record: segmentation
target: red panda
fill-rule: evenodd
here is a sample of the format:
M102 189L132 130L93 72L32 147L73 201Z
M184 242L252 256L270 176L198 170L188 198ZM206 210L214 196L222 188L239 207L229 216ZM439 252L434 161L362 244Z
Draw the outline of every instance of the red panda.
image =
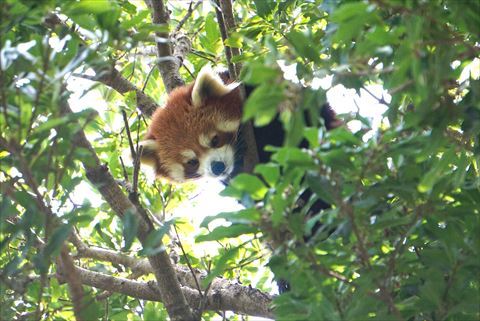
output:
M194 83L177 88L171 92L164 107L157 109L153 115L145 140L141 143L143 150L141 157L141 162L153 167L157 177L166 178L174 182L179 182L206 177L214 177L225 182L232 176L241 171L241 161L237 158L242 157L241 123L243 102L238 84L230 81L226 76L221 76L208 67L204 67L198 75ZM263 149L266 145L282 146L285 134L282 124L277 118L268 125L254 129L260 163L268 162L270 154ZM341 123L329 106L325 104L320 111L327 129L338 127ZM246 88L247 95L251 88Z
M153 167L157 177L163 177L175 182L179 182L204 177L216 177L220 179L225 179L233 172L235 160L235 145L242 115L242 101L237 83L225 84L218 74L214 72L209 68L203 68L194 83L177 88L169 95L166 105L162 108L158 108L153 115L145 140L141 143L143 150L141 161Z

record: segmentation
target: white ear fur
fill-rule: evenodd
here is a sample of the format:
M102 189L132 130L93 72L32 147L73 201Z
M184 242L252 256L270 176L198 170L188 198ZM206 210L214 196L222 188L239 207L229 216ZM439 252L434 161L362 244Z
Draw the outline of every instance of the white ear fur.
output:
M237 87L238 87L239 83L232 83L228 85L225 85L220 77L217 73L213 71L209 65L202 68L197 77L194 84L192 92L192 102L194 107L200 107L207 97L220 97L227 94Z

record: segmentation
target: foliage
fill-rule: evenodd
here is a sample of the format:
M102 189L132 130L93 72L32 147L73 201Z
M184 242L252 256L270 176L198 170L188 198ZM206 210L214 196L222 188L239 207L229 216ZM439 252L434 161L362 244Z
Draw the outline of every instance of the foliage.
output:
M184 219L176 222L186 255L179 262L211 272L205 284L219 274L270 292L270 276L262 267L266 257L259 244L260 239L273 250L268 264L277 278L289 280L292 290L275 298L274 304L278 320L475 320L480 317L479 296L480 202L479 156L480 122L479 2L450 0L414 1L372 0L368 1L238 0L233 4L239 27L225 42L243 52L233 60L243 64L242 81L258 86L246 104L245 119L253 119L256 125L266 125L278 113L277 103L285 98L297 107L281 111L281 118L288 134L284 147L273 149L272 162L256 166L256 175L240 174L224 192L251 205L246 209L205 219L195 245L190 235L199 228ZM166 29L151 24L149 9L141 2L124 0L112 1L7 0L0 3L2 19L0 23L0 137L10 143L18 153L0 149L0 243L1 319L23 318L65 320L74 318L66 286L57 282L55 260L70 232L75 228L86 243L135 256L142 247L133 237L136 222L128 215L119 220L87 180L80 162L88 162L88 152L72 143L79 129L84 129L101 160L119 181L132 176L132 168L121 166L121 151L129 147L121 112L126 111L133 138L144 135L147 118L136 109L137 100L132 92L122 95L96 81L84 89L73 75L101 74L114 65L123 76L159 103L167 97L154 58L147 50L155 46L154 32ZM344 127L327 132L320 123L306 124L303 119L304 111L316 116L327 95L315 82L330 75L332 86L340 84L366 96L371 85L379 84L389 93L375 99L388 106L379 129L359 113L342 115L346 122L361 122L361 128L353 132ZM226 65L214 8L205 1L181 27L192 41L193 48L180 71L186 82L207 63ZM114 293L101 302L94 299L103 291L84 286L91 305L85 311L84 319L141 320L166 319L162 305ZM170 212L187 198L192 186L172 186L163 182L153 183L141 175L139 190L143 205L171 225ZM332 204L332 208L312 215L294 205L305 189L313 190L312 204L318 197ZM123 267L93 259L81 259L81 267L126 277L132 273ZM182 20L189 5L171 1L170 31ZM295 69L295 81L304 86L301 97L291 92L291 75L284 74L278 63ZM69 18L64 26L49 27L44 19L53 11ZM75 113L65 115L59 105L68 97ZM61 223L42 213L41 198ZM223 245L204 256L204 245L217 242ZM170 238L173 230L166 228L151 237ZM138 255L147 255L163 249L146 247ZM209 225L219 219L232 223L227 226ZM308 140L308 148L297 147L302 138ZM204 319L211 319L214 313L204 313Z

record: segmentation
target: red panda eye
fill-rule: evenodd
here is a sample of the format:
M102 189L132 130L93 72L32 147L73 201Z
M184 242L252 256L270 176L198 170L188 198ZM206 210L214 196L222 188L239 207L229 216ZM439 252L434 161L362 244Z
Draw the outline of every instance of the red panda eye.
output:
M211 147L215 148L219 146L219 139L218 135L215 135L211 140L211 144L210 142Z
M195 159L191 159L187 161L187 165L192 166L190 167L194 167L198 166L199 162L198 159L194 158Z

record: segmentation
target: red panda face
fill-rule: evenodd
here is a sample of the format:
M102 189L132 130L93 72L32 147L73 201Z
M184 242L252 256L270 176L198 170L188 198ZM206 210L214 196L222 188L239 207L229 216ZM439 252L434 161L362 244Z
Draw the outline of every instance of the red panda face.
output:
M170 94L165 106L156 110L154 114L145 140L141 143L143 147L142 162L151 166L155 169L157 177L163 177L178 182L205 177L227 178L232 172L234 164L234 148L242 114L242 101L236 84L224 84L220 77L209 68L202 68L194 84L183 86L176 89Z

